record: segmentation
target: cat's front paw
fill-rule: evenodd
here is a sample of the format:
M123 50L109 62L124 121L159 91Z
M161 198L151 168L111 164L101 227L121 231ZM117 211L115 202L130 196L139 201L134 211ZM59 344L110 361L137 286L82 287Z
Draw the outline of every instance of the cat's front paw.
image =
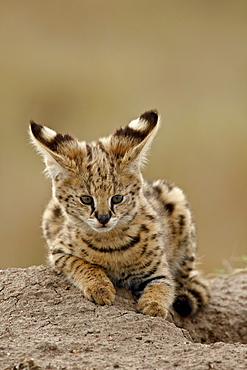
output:
M111 305L113 302L115 298L115 293L116 293L115 289L113 285L110 281L108 282L104 282L96 281L98 282L94 282L87 286L84 290L84 294L86 298L95 303L101 305Z
M142 313L147 315L152 316L166 318L168 312L161 300L160 302L158 299L154 300L150 297L144 298L146 297L141 297L138 302L137 306L137 310Z
M172 287L164 284L152 284L154 285L147 286L140 298L137 304L137 310L142 313L147 315L159 317L166 318L168 313L168 309L171 304L173 300L173 291Z

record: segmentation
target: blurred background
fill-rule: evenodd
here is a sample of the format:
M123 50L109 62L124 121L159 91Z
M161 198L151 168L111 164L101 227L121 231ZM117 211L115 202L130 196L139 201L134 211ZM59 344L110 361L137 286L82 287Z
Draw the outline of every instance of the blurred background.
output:
M247 254L247 199L246 195L247 183L246 161L247 151L247 2L239 0L183 0L68 0L18 1L0 0L0 149L1 157L0 206L1 217L0 228L0 268L15 267L25 267L46 262L46 251L41 229L41 215L51 195L50 181L43 177L43 162L30 145L27 132L30 119L63 133L70 133L81 140L90 141L111 133L117 128L127 124L146 110L157 108L162 117L162 126L154 142L144 174L147 179L165 178L183 188L192 204L198 227L199 249L203 271L210 272L224 268L227 260L232 265L240 263L241 256Z

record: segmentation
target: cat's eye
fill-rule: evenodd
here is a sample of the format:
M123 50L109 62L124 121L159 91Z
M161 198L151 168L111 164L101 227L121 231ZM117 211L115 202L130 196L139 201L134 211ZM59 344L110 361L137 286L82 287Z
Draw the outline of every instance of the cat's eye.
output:
M83 196L81 196L80 199L81 202L86 205L93 205L94 203L94 201L92 197L87 195Z
M116 195L112 197L111 200L112 204L118 204L122 202L124 197L121 195Z

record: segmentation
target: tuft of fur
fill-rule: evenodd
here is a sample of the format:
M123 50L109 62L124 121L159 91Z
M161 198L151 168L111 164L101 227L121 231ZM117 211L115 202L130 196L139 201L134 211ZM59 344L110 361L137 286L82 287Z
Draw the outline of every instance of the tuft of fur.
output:
M115 286L121 286L131 290L138 299L137 306L138 311L153 316L165 317L171 305L182 317L192 314L208 303L209 293L207 285L195 268L196 259L196 231L189 204L182 190L164 180L158 180L150 183L143 179L140 169L146 158L147 151L159 127L160 121L157 111L153 110L145 113L125 126L117 130L110 136L91 143L81 142L69 135L62 135L44 126L31 122L30 127L30 136L34 145L42 156L46 166L46 172L51 177L53 194L43 216L43 230L48 246L50 263L55 269L64 273L83 293L85 297L99 305L112 304L115 296Z

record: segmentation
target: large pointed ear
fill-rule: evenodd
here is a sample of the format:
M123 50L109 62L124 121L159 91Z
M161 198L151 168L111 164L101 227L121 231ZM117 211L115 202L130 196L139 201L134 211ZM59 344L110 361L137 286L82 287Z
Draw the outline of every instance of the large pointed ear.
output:
M146 157L146 153L159 127L159 117L157 111L153 110L144 113L137 119L133 120L130 124L125 127L118 129L111 137L111 150L118 158L120 157L123 164L133 163L136 165L140 165L145 161Z
M60 174L67 176L69 171L73 171L76 169L76 165L73 159L74 152L78 149L78 141L69 135L62 135L44 126L34 123L36 122L30 121L30 135L31 141L40 154L41 154L46 165L46 172L48 176L55 177Z

